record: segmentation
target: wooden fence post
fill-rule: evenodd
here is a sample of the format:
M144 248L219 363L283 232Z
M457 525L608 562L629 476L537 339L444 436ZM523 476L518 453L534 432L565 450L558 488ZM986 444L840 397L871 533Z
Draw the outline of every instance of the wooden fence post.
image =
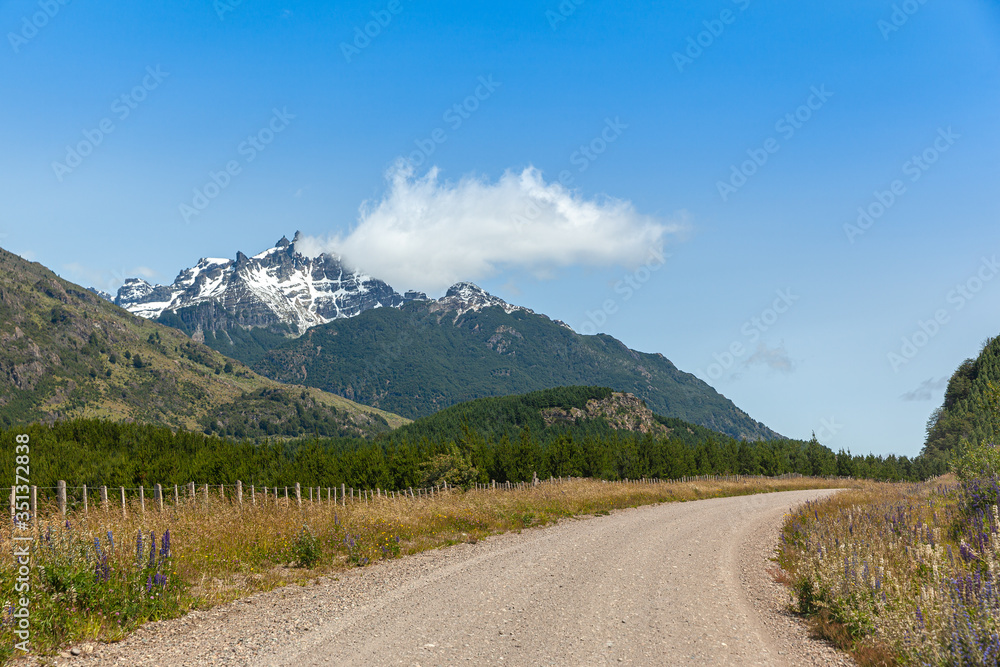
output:
M295 482L295 494L297 502L298 507L302 508L301 507L302 504L301 487L299 482Z
M66 482L63 480L58 480L57 485L57 499L59 511L62 518L65 518L67 501L66 496ZM12 510L13 508L14 490L12 487Z
M89 515L88 502L88 493L86 483L82 487L83 506L85 515Z
M255 489L255 485L251 484L251 502L252 506L256 506Z
M176 483L174 486L174 503L175 509L179 504L179 487Z
M37 513L37 486L32 485L31 489L30 506L30 511L32 524L36 527L38 526Z
M242 483L239 479L236 482L236 491L237 501L238 505L242 506L243 502L243 496Z
M311 504L313 501L313 487L310 486L309 489L309 500Z
M344 483L342 483L341 488L341 498L342 504L345 508L346 506L346 487Z
M209 488L208 484L204 484L203 486L204 496L204 500L207 506L208 503L209 497Z
M154 488L154 493L158 506L158 511L163 513L163 499L162 484L157 483Z
M108 497L107 486L102 485L100 488L100 494L101 502L102 506L106 513L109 509L108 504Z
M220 496L220 500L223 501L225 500L224 484L220 484L219 486Z
M120 486L120 492L122 507L123 517L127 517L126 499L125 488Z
M140 507L143 515L145 511L144 500L144 487L140 485L139 490Z

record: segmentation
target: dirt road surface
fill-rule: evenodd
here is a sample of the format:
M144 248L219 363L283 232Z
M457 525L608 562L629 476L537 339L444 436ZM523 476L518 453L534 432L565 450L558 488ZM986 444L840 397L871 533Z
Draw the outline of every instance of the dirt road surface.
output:
M786 611L789 595L767 574L784 514L805 500L823 497L832 491L797 491L643 507L483 540L378 564L304 587L291 586L208 611L147 626L120 644L100 647L95 653L71 659L69 664L314 666L381 665L767 665L851 665L847 658L808 636L800 623Z

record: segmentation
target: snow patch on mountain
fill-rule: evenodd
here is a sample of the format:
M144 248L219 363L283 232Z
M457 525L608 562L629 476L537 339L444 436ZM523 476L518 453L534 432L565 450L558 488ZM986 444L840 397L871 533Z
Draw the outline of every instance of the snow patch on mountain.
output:
M349 268L338 255L325 253L310 258L296 250L297 232L293 241L283 237L272 247L251 257L237 251L235 260L223 258L202 258L195 266L181 271L171 285L153 285L140 278L129 278L120 288L114 302L138 316L154 319L166 312L211 303L238 315L247 322L244 326L267 326L280 323L287 324L300 334L312 327L337 319L353 317L369 309L384 307L400 307L409 301L427 301L434 311L454 312L456 318L468 312L496 306L508 313L533 310L510 304L470 282L461 282L452 286L442 298L431 301L424 292L408 291L401 295L386 283L361 271Z

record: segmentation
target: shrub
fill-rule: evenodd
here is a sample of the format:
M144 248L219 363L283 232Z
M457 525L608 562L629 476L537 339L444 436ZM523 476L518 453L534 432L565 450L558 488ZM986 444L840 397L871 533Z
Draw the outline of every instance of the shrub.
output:
M420 465L420 472L424 486L438 486L446 482L450 486L462 488L468 490L480 477L480 471L468 461L457 449L453 447L451 453L438 455Z
M292 549L296 560L296 564L300 567L311 568L315 566L319 559L321 554L319 540L308 525L303 525L297 536Z

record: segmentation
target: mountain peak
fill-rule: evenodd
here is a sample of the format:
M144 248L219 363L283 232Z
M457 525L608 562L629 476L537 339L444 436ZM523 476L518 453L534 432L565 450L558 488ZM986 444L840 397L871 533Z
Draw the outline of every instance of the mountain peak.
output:
M457 317L469 311L478 311L484 308L496 306L501 308L508 314L515 311L534 312L529 309L518 306L512 305L500 298L492 295L473 283L469 282L459 282L450 287L447 291L445 296L438 300L436 304L438 310L455 311Z
M474 283L468 282L459 282L450 287L447 291L446 297L459 297L467 299L479 297L490 297L491 295Z
M250 257L238 250L235 260L207 258L200 260L196 266L181 271L171 286L152 285L140 279L128 279L119 291L116 303L134 314L154 320L166 312L187 311L185 316L208 328L212 328L217 306L231 315L234 322L244 327L267 327L287 324L300 333L310 327L341 318L352 317L368 309L379 307L398 307L409 299L396 293L388 284L344 266L339 257L326 254L311 259L295 252L295 244L302 236L297 231L292 242L282 235L276 246ZM199 313L187 312L192 307L200 307Z

